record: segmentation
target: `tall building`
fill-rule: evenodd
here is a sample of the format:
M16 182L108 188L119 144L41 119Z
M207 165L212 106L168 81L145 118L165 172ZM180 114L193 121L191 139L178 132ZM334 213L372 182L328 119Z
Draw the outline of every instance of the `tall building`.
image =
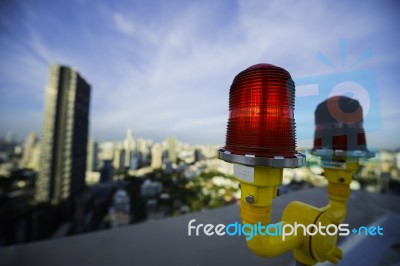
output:
M396 160L395 166L399 171L400 169L400 151L398 151L395 155L395 162Z
M27 167L32 159L34 151L34 148L38 140L35 132L30 132L26 138L26 139L23 146L23 150L22 157L20 163L20 165L22 168Z
M116 143L115 143L112 141L107 141L105 142L100 142L99 145L98 159L101 161L108 160L112 160L114 156L114 152L116 148Z
M114 170L114 166L113 168L112 161L110 160L105 160L101 169L100 170L100 181L101 183L105 183L109 182L113 180Z
M116 147L115 151L114 152L113 162L113 166L116 171L124 171L125 167L125 150L121 147Z
M40 163L40 142L36 142L36 143L33 147L29 161L26 167L31 169L35 171L38 171Z
M173 137L169 137L167 140L168 160L169 159L172 163L176 163L177 161L176 143L176 139Z
M65 199L82 189L85 185L85 175L87 155L88 128L89 124L90 85L81 77L79 73L71 68L54 64L50 68L50 73L45 94L45 105L44 122L42 132L40 163L36 185L35 200L41 202L48 201L57 202L62 199Z
M147 139L140 138L138 139L137 140L137 154L139 162L139 163L143 165L143 164L147 165L150 155L150 148L152 145L152 141Z
M197 162L201 160L202 158L203 160L203 155L201 149L195 149L194 152L194 162Z
M87 171L91 172L96 170L98 166L98 145L96 141L91 138L90 137L88 141L87 154L87 164L86 171Z
M157 169L162 167L162 153L163 153L161 145L158 143L156 143L152 146L151 151L151 155L152 157L151 162L151 166L153 169Z
M142 138L138 138L140 139L137 139L137 149L138 153L139 153L143 156L147 156L149 152L148 146L146 140Z
M130 168L132 157L134 153L135 145L132 129L128 129L126 138L124 142L125 154L125 167Z

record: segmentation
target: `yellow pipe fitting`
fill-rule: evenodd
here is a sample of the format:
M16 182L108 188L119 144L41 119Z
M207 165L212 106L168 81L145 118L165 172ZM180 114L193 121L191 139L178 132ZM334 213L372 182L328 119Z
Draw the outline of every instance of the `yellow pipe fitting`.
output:
M325 168L325 175L328 181L327 192L329 196L329 202L325 207L319 208L297 201L290 203L285 209L282 215L282 221L270 227L271 228L281 230L289 223L292 227L297 227L297 235L294 234L288 235L283 239L282 235L275 235L273 230L268 232L273 234L254 234L252 238L247 241L248 248L255 254L264 257L271 257L283 254L291 249L295 258L300 262L307 265L313 265L327 260L335 264L342 258L343 254L341 250L336 246L337 238L337 234L330 235L328 234L322 235L311 231L307 231L310 224L312 228L319 225L327 227L333 224L337 226L346 218L346 207L347 201L351 193L349 186L354 172L358 169L358 163L349 162L340 167ZM238 178L241 184L241 197L240 212L243 225L269 225L271 218L271 209L272 201L277 195L278 186L282 183L283 169L267 167L254 167L254 173L253 180L249 179L243 180Z
M251 240L247 241L247 245L250 250L255 254L262 257L273 257L277 256L294 249L300 245L302 241L302 237L298 235L297 236L293 235L287 236L283 242L281 235L264 235L266 236L259 235L255 235ZM248 224L252 224L244 220L243 221L243 225ZM288 223L282 222L281 225L283 226ZM279 229L279 223L274 226ZM276 232L271 230L274 234Z
M302 238L300 245L293 249L293 255L297 260L302 262L307 265L311 265L315 264L315 260L312 257L311 252L309 247L310 245L311 237L300 225L304 225L306 227L310 224L314 224L317 219L321 213L321 209L298 201L294 201L289 204L285 209L282 215L282 220L290 220L296 222L298 226L297 233L298 237Z
M332 218L332 222L338 224L344 221L347 211L347 201L350 196L351 192L349 184L335 184L330 182L327 187L327 191L330 199L328 204L325 208L326 211L330 213Z
M259 221L263 225L269 222L271 218L271 207L269 206L263 207L259 207L253 206L244 202L241 202L240 208L240 212L241 218L251 224L257 224Z
M332 218L332 222L338 224L344 221L346 216L347 208L347 201L351 194L350 184L354 173L358 169L359 165L358 163L351 162L347 162L340 168L324 168L325 177L327 178L328 182L327 191L329 198L329 202L325 209L329 212Z
M315 235L310 238L310 252L311 258L315 260L314 264L318 262L323 262L327 260L335 264L341 259L343 255L341 250L336 246L337 240L337 234L336 229L339 224L337 224L333 221L334 219L329 212L322 212L318 218L315 223L324 228L324 233Z
M251 239L246 242L250 250L255 254L262 257L273 257L284 253L293 249L301 244L302 239L302 235L291 235L286 237L284 240L281 235L276 232L276 228L278 230L289 222L280 222L269 227L268 230L269 234L262 235L258 233L254 235ZM252 226L256 225L268 226L271 218L271 211L270 206L264 208L262 207L251 206L251 205L241 201L241 214L243 226L248 224Z
M252 182L239 179L241 183L241 202L256 207L266 207L272 205L272 201L277 195L277 190L282 181L283 169L276 169L268 167L254 167L254 181Z
M328 181L327 191L329 198L329 202L324 208L318 208L320 213L313 224L320 225L325 228L331 225L337 226L345 220L347 208L347 201L351 193L350 186L353 174L358 168L358 163L351 162L353 163L346 163L341 167L324 168L325 175ZM293 252L296 259L302 263L308 265L313 265L319 262L323 262L327 260L336 265L343 256L342 251L336 246L337 240L337 233L332 235L325 231L325 235L317 234L310 237L306 237L304 244Z
M360 165L356 162L344 162L342 166L336 167L325 167L324 170L325 177L327 178L328 182L330 182L338 184L350 184L351 182L353 173L357 171L359 166Z
M248 224L252 226L259 223L262 225L269 225L271 218L271 210L272 200L277 196L278 186L282 183L283 169L267 167L254 167L254 182L238 179L241 183L241 199L240 212L243 225ZM271 257L279 255L291 250L300 245L302 241L302 236L288 236L284 241L280 235L274 235L275 233L274 228L280 228L285 224L290 222L282 222L270 227L270 231L271 235L266 234L264 235L257 234L247 241L247 244L250 250L256 255L264 257Z

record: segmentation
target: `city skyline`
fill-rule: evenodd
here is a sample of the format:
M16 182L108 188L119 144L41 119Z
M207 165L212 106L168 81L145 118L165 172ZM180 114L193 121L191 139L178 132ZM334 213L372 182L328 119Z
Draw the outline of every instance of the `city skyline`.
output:
M352 3L335 4L332 0L321 3L303 4L289 1L279 2L241 2L223 1L216 3L208 1L202 3L173 1L168 3L156 2L150 4L142 2L91 3L83 0L60 3L19 1L2 3L0 24L1 28L0 53L4 59L0 64L0 91L2 96L0 102L0 136L11 130L16 132L21 141L31 130L39 133L43 123L43 95L49 63L60 63L73 67L92 83L92 94L90 136L97 140L123 139L127 128L133 128L134 135L161 141L172 135L183 142L224 144L228 114L229 87L235 75L251 65L261 62L271 63L286 68L295 79L349 71L370 70L376 75L377 93L370 100L378 103L380 117L365 121L368 148L396 148L400 146L397 100L400 94L396 88L396 69L400 69L398 48L399 38L394 32L399 20L393 2L376 3L368 1L362 4ZM321 98L307 98L303 89L298 86L297 91L295 115L299 148L310 148L314 127L314 111ZM341 57L338 40L347 39L347 52L345 58ZM365 51L371 51L371 56L356 67L350 68ZM334 67L325 64L314 57L320 52L332 62ZM62 37L56 34L63 31Z

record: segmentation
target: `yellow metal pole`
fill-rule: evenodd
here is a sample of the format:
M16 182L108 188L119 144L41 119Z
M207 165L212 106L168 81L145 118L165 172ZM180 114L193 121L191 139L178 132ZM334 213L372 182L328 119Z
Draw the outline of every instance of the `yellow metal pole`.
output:
M264 226L269 225L271 218L271 209L272 201L277 195L279 186L282 182L283 169L257 166L258 167L254 167L254 182L249 182L239 179L241 186L241 209L240 213L244 225L248 224L252 226L259 223ZM296 235L288 236L284 241L280 235L266 235L256 234L246 243L252 252L259 256L266 257L271 257L276 256L293 249L301 244L302 240L302 235L294 236ZM287 223L292 223L288 221L270 228L277 228ZM273 234L276 232L270 231Z
M284 210L280 224L276 224L270 228L281 228L286 224L300 224L306 227L311 224L327 226L331 224L338 226L345 219L347 201L350 195L350 184L353 174L358 168L358 163L348 162L339 167L324 168L326 177L328 181L327 191L330 199L328 205L322 208L319 208L297 201L290 203ZM296 235L292 234L283 238L282 235L256 234L247 242L249 249L258 256L267 257L271 257L279 255L291 250L297 261L307 265L311 265L328 260L333 263L337 263L343 256L342 252L336 245L337 239L337 235L322 235L318 233L314 235L306 234L303 227L299 226ZM243 224L252 226L259 223L264 226L270 225L271 217L271 207L273 199L277 196L278 188L282 181L283 169L279 168L256 166L254 169L254 180L249 181L238 178L241 184L241 199L240 212Z

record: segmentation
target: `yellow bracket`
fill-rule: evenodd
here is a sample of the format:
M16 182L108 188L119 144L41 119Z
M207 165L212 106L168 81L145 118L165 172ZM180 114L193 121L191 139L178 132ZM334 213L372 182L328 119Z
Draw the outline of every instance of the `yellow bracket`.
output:
M290 223L293 226L300 223L306 227L311 224L317 225L327 226L331 224L339 225L345 219L346 213L346 204L351 191L349 186L354 172L358 169L358 163L348 162L339 167L325 168L325 175L328 181L327 191L329 196L329 202L326 207L319 208L297 201L290 203L285 209L282 216L282 221L272 228L278 228ZM271 257L279 255L291 250L297 261L307 265L313 265L319 262L329 261L336 264L343 256L342 252L336 245L337 239L337 235L327 235L316 234L312 236L306 232L303 227L299 226L297 231L297 235L287 235L284 240L281 235L256 234L246 243L252 252L259 256L266 257ZM266 225L270 224L271 216L271 207L273 199L277 196L279 186L282 182L283 169L258 166L254 168L254 180L245 180L238 178L241 185L241 203L240 212L243 224L248 224L252 226L256 224Z

